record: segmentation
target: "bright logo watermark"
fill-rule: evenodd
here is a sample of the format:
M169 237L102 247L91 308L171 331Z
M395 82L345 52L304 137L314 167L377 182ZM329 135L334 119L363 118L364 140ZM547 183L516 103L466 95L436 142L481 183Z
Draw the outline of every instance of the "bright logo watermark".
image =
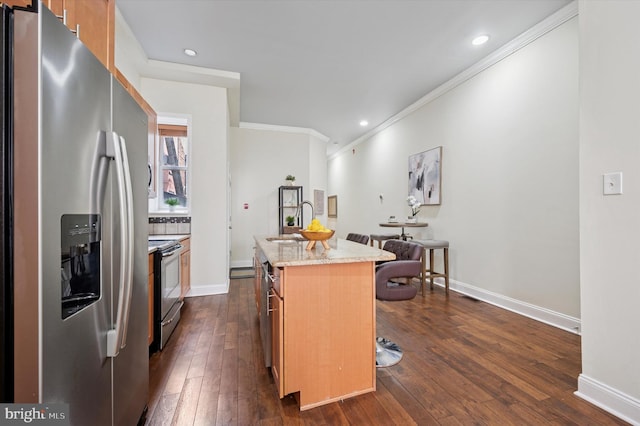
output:
M30 424L42 426L46 425L65 426L70 425L68 411L68 404L58 403L52 403L50 404L0 404L0 426L9 425L28 425Z

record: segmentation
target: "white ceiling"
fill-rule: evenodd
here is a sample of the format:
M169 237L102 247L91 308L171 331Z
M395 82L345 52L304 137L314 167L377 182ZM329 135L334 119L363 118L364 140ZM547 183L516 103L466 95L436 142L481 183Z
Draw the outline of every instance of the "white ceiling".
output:
M404 109L431 91L566 5L569 0L318 0L117 0L117 7L150 59L191 65L240 73L240 122L310 128L328 137L327 153L331 154ZM471 38L482 33L491 35L490 41L481 47L471 46ZM198 51L197 58L188 57L182 51L187 47ZM368 127L360 127L359 122L365 118L370 123Z

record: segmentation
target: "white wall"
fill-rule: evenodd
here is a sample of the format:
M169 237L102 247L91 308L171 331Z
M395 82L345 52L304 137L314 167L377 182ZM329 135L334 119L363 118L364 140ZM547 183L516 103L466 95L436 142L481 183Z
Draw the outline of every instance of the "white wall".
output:
M453 287L506 305L515 304L515 309L535 311L547 320L577 324L580 315L578 205L578 21L574 18L359 144L329 161L329 192L338 195L337 231L342 235L348 232L371 233L390 233L392 229L378 227L391 215L404 219L411 211L407 205L408 156L439 146L443 146L442 169L442 205L424 206L418 216L418 220L428 222L430 227L409 229L417 239L435 238L450 240L450 274L454 281Z
M192 125L191 150L191 177L190 181L191 209L189 213L191 217L191 296L221 293L228 291L229 242L228 233L228 163L229 93L226 88L216 86L214 82L234 84L234 75L224 79L212 77L212 70L154 61L151 65L143 50L120 13L116 9L116 37L115 52L116 66L143 96L156 112L181 116L190 116ZM149 75L156 76L161 75L167 78L150 78ZM190 79L202 84L189 83Z
M228 232L227 199L227 185L228 163L227 158L228 132L227 92L224 88L146 78L142 77L141 82L141 94L160 116L164 113L190 115L192 124L190 161L191 209L191 289L190 296L226 292L228 288L228 265L229 259L227 247Z
M231 267L252 266L254 235L275 235L279 234L278 213L278 187L285 184L285 177L289 174L296 176L296 185L303 186L303 198L313 203L313 189L325 190L325 205L326 203L326 151L325 142L307 132L278 131L276 125L271 129L231 128L230 136L230 154L232 175L231 202L232 231L231 242ZM304 206L304 226L311 221L311 212L309 206ZM317 217L325 224L326 209L325 215ZM249 209L243 209L244 203L248 203Z
M147 62L146 54L130 29L116 6L115 33L114 54L116 67L137 90L140 86L140 71Z
M582 348L583 368L579 383L579 395L606 407L632 423L640 424L640 287L640 247L638 243L640 235L640 107L640 54L637 31L640 18L640 1L580 1L580 81L581 85L580 146L580 203L582 334ZM603 173L623 171L623 195L602 195Z
M549 312L552 319L564 317L581 325L583 368L576 393L635 424L640 424L640 314L637 307L640 296L637 237L640 223L635 212L640 206L640 186L637 102L640 97L640 56L636 44L640 2L580 0L580 65L578 69L578 33L575 19L538 40L359 145L331 159L324 177L322 161L315 158L323 145L307 134L231 128L232 214L233 219L232 266L250 264L254 235L277 233L277 189L286 174L295 174L305 189L305 198L312 198L312 189L325 189L327 195L338 194L338 219L328 221L342 238L347 232L371 233L390 231L377 225L392 214L402 218L410 211L406 203L407 156L437 146L443 146L443 205L423 208L418 218L430 222L429 228L411 231L418 238L447 238L451 243L452 287L522 308ZM226 176L209 168L204 181L215 179L214 190L199 215L213 213L219 224L194 227L201 257L197 262L208 262L209 274L203 269L192 277L204 287L226 280L225 253L219 253L205 238L225 238L225 194L217 182L226 183ZM123 36L116 45L116 63L134 85L139 88L135 51L121 53ZM624 196L602 196L602 173L624 171ZM190 101L179 95L191 108L206 96L196 93ZM148 91L164 92L163 83L149 81ZM212 135L225 140L221 125L213 124ZM211 155L215 145L203 145L200 154ZM216 101L209 113L224 103L214 89ZM580 117L578 121L578 70L580 81ZM240 208L247 201L249 210Z

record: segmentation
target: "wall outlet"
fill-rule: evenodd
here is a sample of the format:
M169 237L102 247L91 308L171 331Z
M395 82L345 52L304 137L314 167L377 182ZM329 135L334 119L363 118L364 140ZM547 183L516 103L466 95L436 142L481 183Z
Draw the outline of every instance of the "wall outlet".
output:
M603 175L603 195L617 195L622 194L622 172L616 172L612 173L608 173Z

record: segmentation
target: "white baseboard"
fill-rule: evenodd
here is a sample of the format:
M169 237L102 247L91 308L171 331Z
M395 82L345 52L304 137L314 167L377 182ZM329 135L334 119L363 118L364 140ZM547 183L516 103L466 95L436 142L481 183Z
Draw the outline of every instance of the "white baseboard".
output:
M250 258L249 260L243 260L231 261L230 264L230 268L248 268L253 267L253 262Z
M524 316L528 317L570 332L580 334L581 319L571 317L566 315L533 305L454 280L450 280L450 290L454 291L491 304ZM578 388L575 395L597 406L619 418L636 426L640 426L640 402L631 397L608 386L581 374L578 378ZM434 284L444 287L444 279L435 279Z
M450 279L450 289L457 292L502 308L567 331L576 334L580 334L580 319L576 318L544 308L514 299L508 297L497 293L492 292L458 281ZM253 267L252 260L240 260L231 263L231 268L236 268ZM434 279L434 284L444 287L444 281L442 278ZM219 293L206 293L209 294L221 294Z
M204 296L211 295L224 294L228 293L229 289L229 282L227 279L227 282L222 284L198 285L191 284L191 288L185 297L191 297Z
M573 333L580 333L580 320L572 317L514 299L454 280L450 280L450 290L454 291L516 313L542 322ZM640 426L640 401L639 401L608 386L581 374L578 378L578 388L575 395L636 426ZM209 285L193 285L186 297L193 297L228 293L230 283L228 279L226 283ZM444 279L435 279L433 283L444 288ZM235 267L246 267L244 263Z
M450 290L454 291L516 313L542 322L573 333L579 333L580 327L580 320L566 315L520 301L470 285L454 280L450 280ZM575 395L636 426L640 426L640 401L639 401L608 386L581 374L578 379L578 388ZM193 285L186 297L193 297L228 293L230 281L223 284L203 285ZM435 279L433 283L444 288L444 279ZM232 267L246 267L244 263Z
M640 401L633 398L593 379L581 373L578 378L578 390L573 394L599 407L621 419L633 425L640 426Z
M458 281L450 279L450 289L457 292L502 308L533 319L567 331L576 334L580 334L580 319L576 318L544 308L521 301ZM434 283L444 287L444 280L440 278L434 280Z

